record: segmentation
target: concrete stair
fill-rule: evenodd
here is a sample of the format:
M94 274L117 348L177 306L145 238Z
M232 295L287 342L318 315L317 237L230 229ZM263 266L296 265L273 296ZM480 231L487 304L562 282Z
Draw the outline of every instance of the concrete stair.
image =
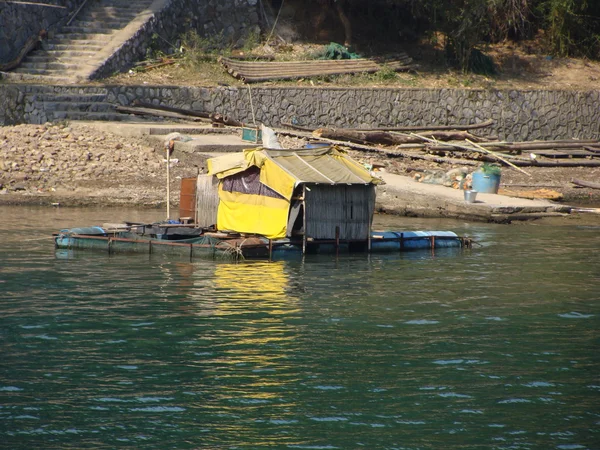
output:
M122 38L118 33L150 6L153 0L95 0L87 3L72 22L68 26L64 26L38 49L28 55L19 67L3 76L9 81L18 81L71 84L87 80L96 67L100 66L107 57L107 53L103 51L121 43Z
M106 87L95 87L91 93L83 94L77 86L69 87L64 86L59 88L51 86L32 86L29 95L32 106L30 115L27 119L28 123L39 124L64 120L73 121L101 121L147 123L160 123L165 121L160 118L154 117L143 117L120 113L116 111L116 100ZM91 88L86 88L88 93Z

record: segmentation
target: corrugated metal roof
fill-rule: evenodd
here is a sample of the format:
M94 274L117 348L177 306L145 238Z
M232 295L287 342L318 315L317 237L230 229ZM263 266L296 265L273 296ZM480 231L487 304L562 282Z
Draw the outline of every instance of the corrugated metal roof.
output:
M342 154L336 152L337 157L332 156L332 149L328 147L320 149L282 150L263 150L266 155L292 176L300 183L350 184L368 184L372 182L372 178L369 172Z

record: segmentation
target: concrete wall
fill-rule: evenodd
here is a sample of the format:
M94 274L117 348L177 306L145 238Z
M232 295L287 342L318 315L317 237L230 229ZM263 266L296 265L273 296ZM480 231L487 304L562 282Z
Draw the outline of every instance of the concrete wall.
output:
M79 6L83 0L48 0L42 3L66 7L64 8L57 8L19 3L12 3L0 2L0 63L6 63L15 59L18 55L26 41L32 36L37 36L42 29L51 32L56 31L60 24L67 20L68 16Z
M292 122L303 126L364 127L426 125L470 124L492 119L495 125L484 130L504 140L563 139L576 138L600 139L600 91L505 91L426 89L378 89L300 88L252 87L251 91L256 121L271 126L277 126L284 122ZM213 88L152 86L54 86L0 85L0 123L5 124L45 122L59 119L48 107L48 103L39 103L38 98L50 95L71 96L75 101L78 95L101 95L105 101L117 105L129 105L136 99L151 103L208 112L219 112L246 122L253 122L249 88L217 87Z

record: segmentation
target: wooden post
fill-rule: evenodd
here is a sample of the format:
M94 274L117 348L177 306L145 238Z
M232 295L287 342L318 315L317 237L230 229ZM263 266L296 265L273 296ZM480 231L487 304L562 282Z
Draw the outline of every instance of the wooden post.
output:
M273 245L272 239L269 239L268 250L269 248L269 261L272 261L272 257Z
M307 236L306 210L306 185L303 185L302 203L303 209L303 228L304 226L303 240L302 251L303 255L306 254Z
M170 218L170 157L171 149L170 149L172 140L170 141L168 145L166 150L167 154L166 156L167 164L167 170L166 174L167 178L166 209L167 220L171 219Z
M336 256L339 256L339 252L340 236L340 227L338 226L336 226L335 231L335 242Z

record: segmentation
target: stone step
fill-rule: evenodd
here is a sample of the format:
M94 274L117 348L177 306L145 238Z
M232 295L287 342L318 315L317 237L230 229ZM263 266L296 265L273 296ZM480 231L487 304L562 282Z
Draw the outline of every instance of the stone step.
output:
M131 119L130 115L116 113L102 112L94 112L72 111L58 111L53 114L53 120L71 120L94 121L130 121Z
M115 107L113 104L104 102L75 102L69 101L65 102L51 101L36 101L35 104L38 108L46 112L100 112L105 113L109 112L111 113L115 112Z
M115 17L102 20L95 19L87 20L78 20L74 21L71 25L62 27L61 30L71 30L71 28L76 27L94 29L98 28L115 29L119 29L124 27L131 20L121 17Z
M26 60L33 61L41 61L41 62L62 60L63 61L76 58L80 58L84 60L95 57L97 55L97 51L77 50L65 49L63 50L53 50L33 52L26 57Z
M137 16L143 9L138 10L125 10L117 12L113 12L101 10L97 10L82 12L73 23L75 25L80 25L80 23L85 23L112 22L114 21L127 23Z
M33 64L36 66L43 66L52 63L59 63L68 65L71 64L84 64L94 62L95 53L91 52L86 56L58 56L54 54L47 53L33 54L26 57L21 66L25 66Z
M50 74L44 75L25 73L19 73L15 71L8 72L2 73L2 78L7 81L12 82L32 82L50 83L58 85L69 85L74 83L78 80L72 77L66 76L63 74L58 75Z
M90 26L92 27L76 25L66 26L61 28L61 34L66 35L94 34L112 34L114 31L122 29L124 25L120 24L116 25L118 26L110 27L103 24L100 26Z
M106 43L110 40L110 34L83 33L82 33L59 33L54 36L53 41L57 40L69 42L76 41L87 41L97 43L103 42Z
M60 43L48 44L47 48L50 51L54 51L61 52L70 51L86 53L95 53L101 50L106 46L103 44L99 44L85 43L85 41L76 41L73 43Z
M73 72L74 71L55 70L47 69L28 69L18 68L10 72L14 74L31 75L41 77L40 79L47 80L57 78L66 80L75 81L77 78Z
M17 71L23 72L40 73L34 71L72 71L81 70L87 68L85 61L78 60L76 63L50 62L30 62L26 61L21 64L16 70Z

